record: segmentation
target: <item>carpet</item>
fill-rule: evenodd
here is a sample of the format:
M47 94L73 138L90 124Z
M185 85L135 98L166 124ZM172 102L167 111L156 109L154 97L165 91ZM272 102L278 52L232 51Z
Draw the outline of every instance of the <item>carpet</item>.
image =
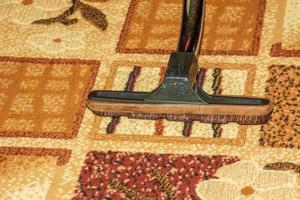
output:
M200 84L210 94L259 96L270 98L274 104L274 111L268 123L264 125L247 126L231 123L222 125L193 122L178 122L162 120L140 120L123 117L99 117L92 114L85 106L88 92L93 89L136 91L150 91L159 85L164 75L170 52L176 48L181 13L181 0L76 0L74 5L70 0L9 0L0 2L0 129L0 199L136 199L140 200L161 199L179 199L230 200L234 199L293 200L300 199L300 25L299 0L207 0L203 42L199 62L203 79Z

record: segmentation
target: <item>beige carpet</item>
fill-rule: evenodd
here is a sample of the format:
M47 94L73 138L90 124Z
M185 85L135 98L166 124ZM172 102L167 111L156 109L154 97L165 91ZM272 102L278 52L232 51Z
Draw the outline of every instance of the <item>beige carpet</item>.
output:
M242 126L233 123L222 125L193 122L186 123L161 120L156 121L122 118L104 118L94 116L85 106L87 93L93 89L148 91L154 89L162 79L170 52L176 48L181 13L181 0L82 0L75 13L68 17L73 24L65 25L58 22L47 25L31 23L37 20L59 16L71 6L71 0L6 0L0 3L0 199L150 199L257 200L294 200L300 199L300 17L300 2L296 0L207 0L203 43L199 63L205 70L203 89L212 94L260 96L270 98L274 103L274 111L268 124L261 126ZM96 7L106 14L108 25L103 32L101 14L91 15L84 14L85 8L94 11Z

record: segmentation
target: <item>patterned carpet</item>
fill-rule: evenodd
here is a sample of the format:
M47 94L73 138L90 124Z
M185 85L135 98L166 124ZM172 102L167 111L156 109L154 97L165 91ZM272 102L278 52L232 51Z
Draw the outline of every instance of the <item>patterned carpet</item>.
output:
M155 88L162 79L170 52L176 48L181 13L181 0L81 0L70 17L48 24L31 24L37 20L51 18L62 14L72 5L70 0L2 0L0 6L0 118L0 199L131 199L146 200L151 199L256 200L296 200L300 198L300 0L207 0L203 43L199 61L204 76L203 87L208 93L257 96L270 98L274 103L274 111L268 124L261 126L243 126L232 123L223 125L194 122L185 123L162 120L139 120L122 117L108 118L94 116L85 106L88 92L93 89L107 89L133 91L149 91ZM89 15L85 9L95 11L95 7L106 13L108 24L106 30L100 15Z

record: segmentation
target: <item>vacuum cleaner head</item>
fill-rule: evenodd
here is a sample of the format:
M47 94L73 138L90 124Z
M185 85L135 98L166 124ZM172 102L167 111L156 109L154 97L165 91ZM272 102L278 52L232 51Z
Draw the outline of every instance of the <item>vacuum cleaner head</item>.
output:
M235 96L223 96L209 95L198 86L196 81L199 68L197 60L200 49L200 45L202 33L204 8L204 0L184 0L181 31L177 51L171 54L164 79L160 86L151 92L104 91L104 90L93 91L89 94L87 107L97 115L114 117L125 116L132 118L157 120L158 119L164 119L176 121L198 121L208 123L222 123L235 122L239 124L261 124L266 123L273 109L272 102L267 99Z

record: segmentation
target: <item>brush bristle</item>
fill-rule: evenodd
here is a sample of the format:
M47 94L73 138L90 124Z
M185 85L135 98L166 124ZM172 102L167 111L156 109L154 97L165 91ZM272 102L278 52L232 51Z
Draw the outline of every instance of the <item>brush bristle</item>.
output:
M268 120L270 116L270 114L258 116L248 115L219 115L221 114L208 115L204 114L192 115L186 114L188 115L178 114L155 114L151 113L147 114L131 113L122 113L100 112L93 112L97 115L105 117L119 117L124 116L129 118L142 119L155 120L164 119L172 121L198 121L203 123L207 123L224 124L231 122L235 122L241 125L254 125L265 124Z

